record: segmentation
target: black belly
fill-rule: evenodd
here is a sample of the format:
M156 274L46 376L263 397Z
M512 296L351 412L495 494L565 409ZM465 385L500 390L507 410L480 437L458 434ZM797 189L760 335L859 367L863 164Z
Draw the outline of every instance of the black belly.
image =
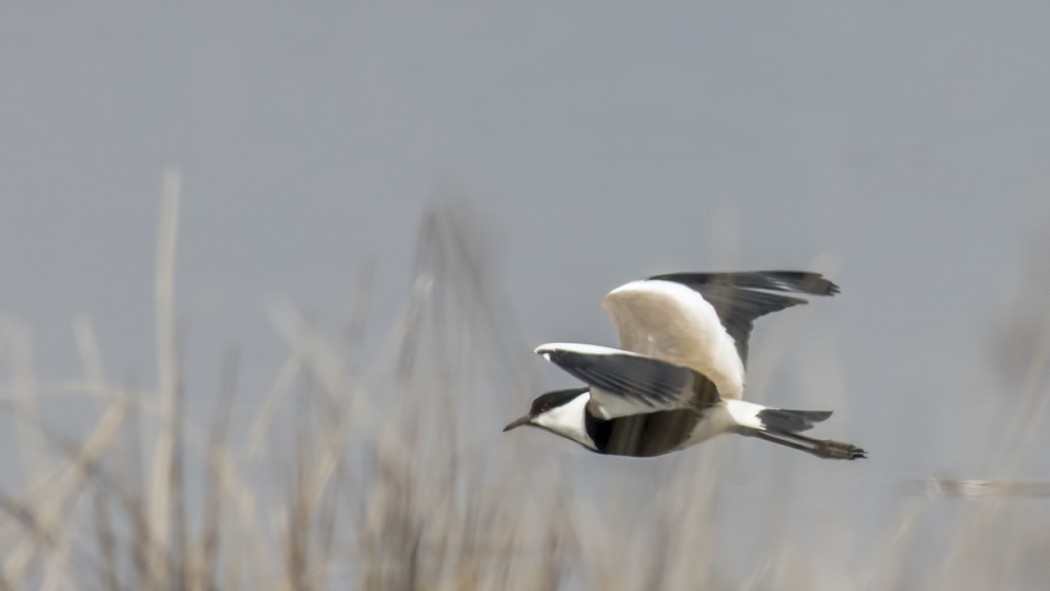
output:
M702 415L692 410L673 410L604 420L586 413L586 424L587 432L594 441L598 452L603 454L639 457L648 457L660 455L673 451L689 438L690 434Z

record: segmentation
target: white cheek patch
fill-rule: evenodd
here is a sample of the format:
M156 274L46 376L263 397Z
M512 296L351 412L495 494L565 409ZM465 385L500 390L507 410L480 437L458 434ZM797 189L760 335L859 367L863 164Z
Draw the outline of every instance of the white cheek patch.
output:
M580 443L593 450L596 446L586 431L584 414L590 397L589 392L584 392L566 404L549 410L537 416L534 420L535 424Z

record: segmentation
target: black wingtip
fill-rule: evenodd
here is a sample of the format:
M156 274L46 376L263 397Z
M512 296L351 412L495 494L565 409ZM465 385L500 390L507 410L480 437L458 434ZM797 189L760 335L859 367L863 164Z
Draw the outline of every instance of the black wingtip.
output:
M791 292L819 296L830 296L840 293L840 287L819 273L793 270L767 270L763 271L727 272L689 272L667 273L652 276L648 279L669 281L692 285L705 285L723 283L739 288L764 290L780 292Z
M782 284L775 287L766 287L766 289L773 289L787 291L794 291L811 295L822 296L832 296L842 291L839 286L819 273L803 271L761 271L756 273L766 276L774 282Z

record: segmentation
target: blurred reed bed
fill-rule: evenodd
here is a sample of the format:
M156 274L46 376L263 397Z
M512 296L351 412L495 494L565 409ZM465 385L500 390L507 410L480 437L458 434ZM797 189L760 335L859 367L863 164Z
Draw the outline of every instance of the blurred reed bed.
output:
M367 350L363 329L370 321L366 279L345 327L315 327L294 310L275 309L272 323L289 350L265 392L240 392L236 354L230 354L212 392L188 392L182 366L174 295L178 224L178 175L166 177L156 257L156 382L140 388L110 379L88 321L74 324L84 376L60 383L35 375L30 334L10 318L0 325L9 377L3 392L19 484L0 492L0 589L360 589L364 590L513 589L842 589L1043 588L1050 579L1050 519L1037 498L1019 506L1010 490L1045 498L1045 486L933 477L912 488L884 480L891 459L844 466L718 440L683 453L652 461L592 456L556 438L499 436L499 428L541 390L520 331L495 285L489 285L484 243L465 207L444 205L429 212L421 228L411 291L378 351ZM1044 419L1043 353L1035 352L1013 416L1021 438L1000 461L1016 472ZM46 411L53 400L85 409L77 428L59 427ZM203 418L187 413L187 399L215 401ZM844 408L834 391L816 402ZM953 492L976 501L944 505ZM775 344L790 340L783 333L767 337ZM880 448L861 440L878 459ZM760 366L756 382L770 379Z

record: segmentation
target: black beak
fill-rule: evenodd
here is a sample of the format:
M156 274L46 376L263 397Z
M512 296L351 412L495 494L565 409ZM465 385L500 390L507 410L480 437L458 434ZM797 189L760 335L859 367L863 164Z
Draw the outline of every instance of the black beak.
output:
M528 414L513 421L506 426L503 430L503 432L506 432L521 426L531 424L531 418Z

